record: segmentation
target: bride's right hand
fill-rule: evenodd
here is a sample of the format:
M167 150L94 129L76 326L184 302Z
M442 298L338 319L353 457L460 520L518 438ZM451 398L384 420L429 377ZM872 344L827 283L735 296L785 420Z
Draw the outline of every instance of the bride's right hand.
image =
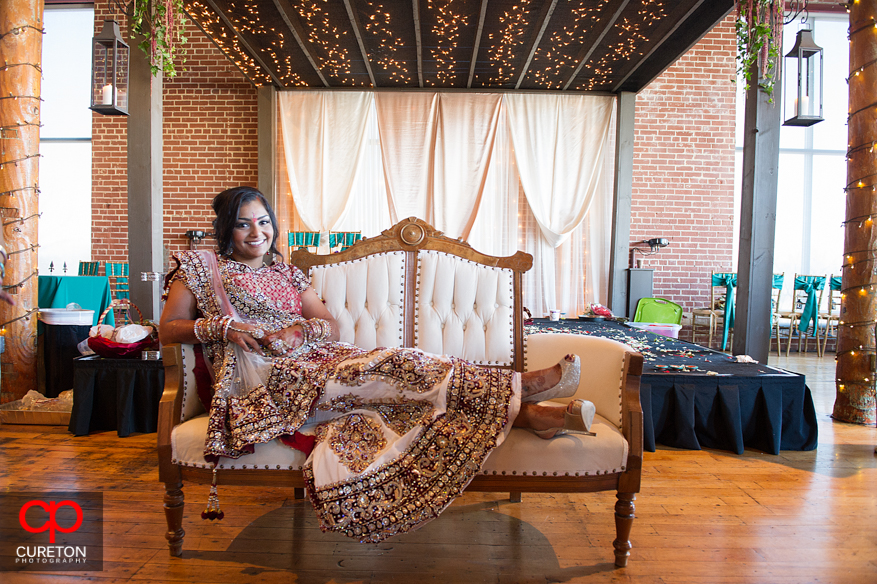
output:
M226 337L228 341L234 343L242 348L245 352L254 352L261 355L265 355L261 345L256 338L252 336L249 332L243 332L238 330L234 330L230 328L227 333ZM236 323L234 325L236 329L243 329L247 331L257 330L257 326L246 323Z

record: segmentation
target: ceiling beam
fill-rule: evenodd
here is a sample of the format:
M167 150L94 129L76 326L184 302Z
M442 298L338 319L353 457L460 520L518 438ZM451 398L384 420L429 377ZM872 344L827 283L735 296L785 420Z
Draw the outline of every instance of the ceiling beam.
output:
M423 74L422 53L422 42L420 25L419 2L418 0L412 0L412 6L416 45L417 69L418 75L419 87L424 88Z
M305 36L305 31L301 28L299 24L293 22L286 10L281 4L279 0L272 0L276 8L281 16L304 54L312 66L325 87L330 87L330 85L323 75L317 63L314 55L310 51L303 40Z
M188 17L214 45L242 74L249 82L255 86L259 85L234 57L224 46L220 45L212 35L205 29L203 25L195 16L192 12L187 9L186 8L185 13Z
M228 28L234 32L235 36L244 50L267 72L277 87L283 87L284 85L274 72L260 57L257 52L253 47L243 36L233 24L224 11L222 11L214 0L206 0L206 2Z
M484 23L487 8L488 0L482 0L478 24L470 66L469 77L468 76L467 88L471 88L471 84L473 79L477 60Z
M348 14L354 34L356 38L372 87L377 87L377 86L368 55L362 38L361 27L358 16L352 6L350 0L344 0L344 4Z
M532 43L526 60L522 68L518 81L515 85L515 89L519 89L528 72L530 64L541 41L543 35L557 4L557 0L552 0L540 16L540 21L538 24L538 31Z
M569 87L576 78L593 53L596 48L601 45L602 41L612 28L629 2L629 0L622 0L618 5L614 13L603 28L599 35L579 60L579 62L572 74L562 88L564 90L568 89Z
M637 70L645 62L657 51L661 49L666 41L676 32L679 27L684 25L691 16L700 6L705 0L700 0L694 3L684 16L680 18L675 22L674 26L663 35L660 40L653 45L652 49L645 54L639 59L631 70L615 85L609 91L616 92Z

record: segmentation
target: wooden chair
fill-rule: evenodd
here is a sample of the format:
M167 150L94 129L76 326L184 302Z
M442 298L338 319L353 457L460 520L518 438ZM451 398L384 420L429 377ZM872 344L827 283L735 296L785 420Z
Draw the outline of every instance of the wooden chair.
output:
M779 326L780 318L780 304L782 296L782 290L784 282L784 273L774 274L771 293L771 336L776 338L776 344L778 356L781 356L781 351L780 330Z
M329 244L330 252L343 251L362 239L361 232L329 232Z
M817 342L817 353L821 355L818 332L819 328L819 310L822 300L822 293L825 286L826 276L808 275L795 274L793 290L793 299L791 312L780 312L780 317L788 320L789 324L786 356L790 355L790 350L793 339L797 336L798 340L798 352L806 351L806 345L809 338L809 330L812 324L813 334Z
M819 312L819 319L824 320L825 324L823 331L821 349L821 356L824 356L826 350L827 342L830 336L837 338L837 327L839 322L842 294L841 296L842 281L842 277L832 275L829 277L828 298L826 310Z
M78 275L83 276L94 276L98 275L99 270L100 262L96 261L80 261L78 267Z
M128 305L118 301L130 299L129 278L129 267L128 263L118 262L105 262L105 273L109 280L111 293L114 303L113 312L117 324L123 323L126 324L133 322L128 313Z
M699 328L707 327L708 342L706 346L711 348L716 331L719 324L724 324L726 316L726 309L729 284L732 291L730 313L732 321L733 311L733 290L736 285L736 274L728 271L712 271L710 277L710 299L708 307L693 309L692 314L692 342L697 344L697 334ZM706 323L698 322L699 319L708 321ZM720 347L724 350L725 346Z
M288 251L290 255L296 250L304 249L316 251L319 247L321 242L321 234L318 232L290 231L288 234Z

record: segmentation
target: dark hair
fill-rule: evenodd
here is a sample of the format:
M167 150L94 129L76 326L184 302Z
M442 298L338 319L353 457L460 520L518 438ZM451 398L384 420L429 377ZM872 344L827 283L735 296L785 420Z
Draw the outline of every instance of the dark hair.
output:
M252 187L243 186L224 190L213 199L212 207L217 217L213 221L214 231L219 253L223 255L230 255L233 250L232 235L238 221L241 205L255 200L260 202L267 210L274 232L269 251L275 254L281 255L276 247L276 242L279 235L278 223L274 212L266 197L258 190Z

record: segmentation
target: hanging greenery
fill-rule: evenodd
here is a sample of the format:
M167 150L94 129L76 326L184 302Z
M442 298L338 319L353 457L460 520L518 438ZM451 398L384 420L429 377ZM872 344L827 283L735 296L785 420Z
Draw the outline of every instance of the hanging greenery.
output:
M785 4L783 0L737 0L737 15L735 24L737 40L737 72L745 77L747 91L752 83L752 66L756 64L760 77L756 82L768 96L771 103L774 86L780 74L780 59L782 44L783 19Z
M185 34L185 13L183 0L133 0L132 31L145 37L139 46L150 59L152 74L156 76L160 70L168 77L174 77L177 73L177 61L181 66L185 61L185 44L187 40Z

